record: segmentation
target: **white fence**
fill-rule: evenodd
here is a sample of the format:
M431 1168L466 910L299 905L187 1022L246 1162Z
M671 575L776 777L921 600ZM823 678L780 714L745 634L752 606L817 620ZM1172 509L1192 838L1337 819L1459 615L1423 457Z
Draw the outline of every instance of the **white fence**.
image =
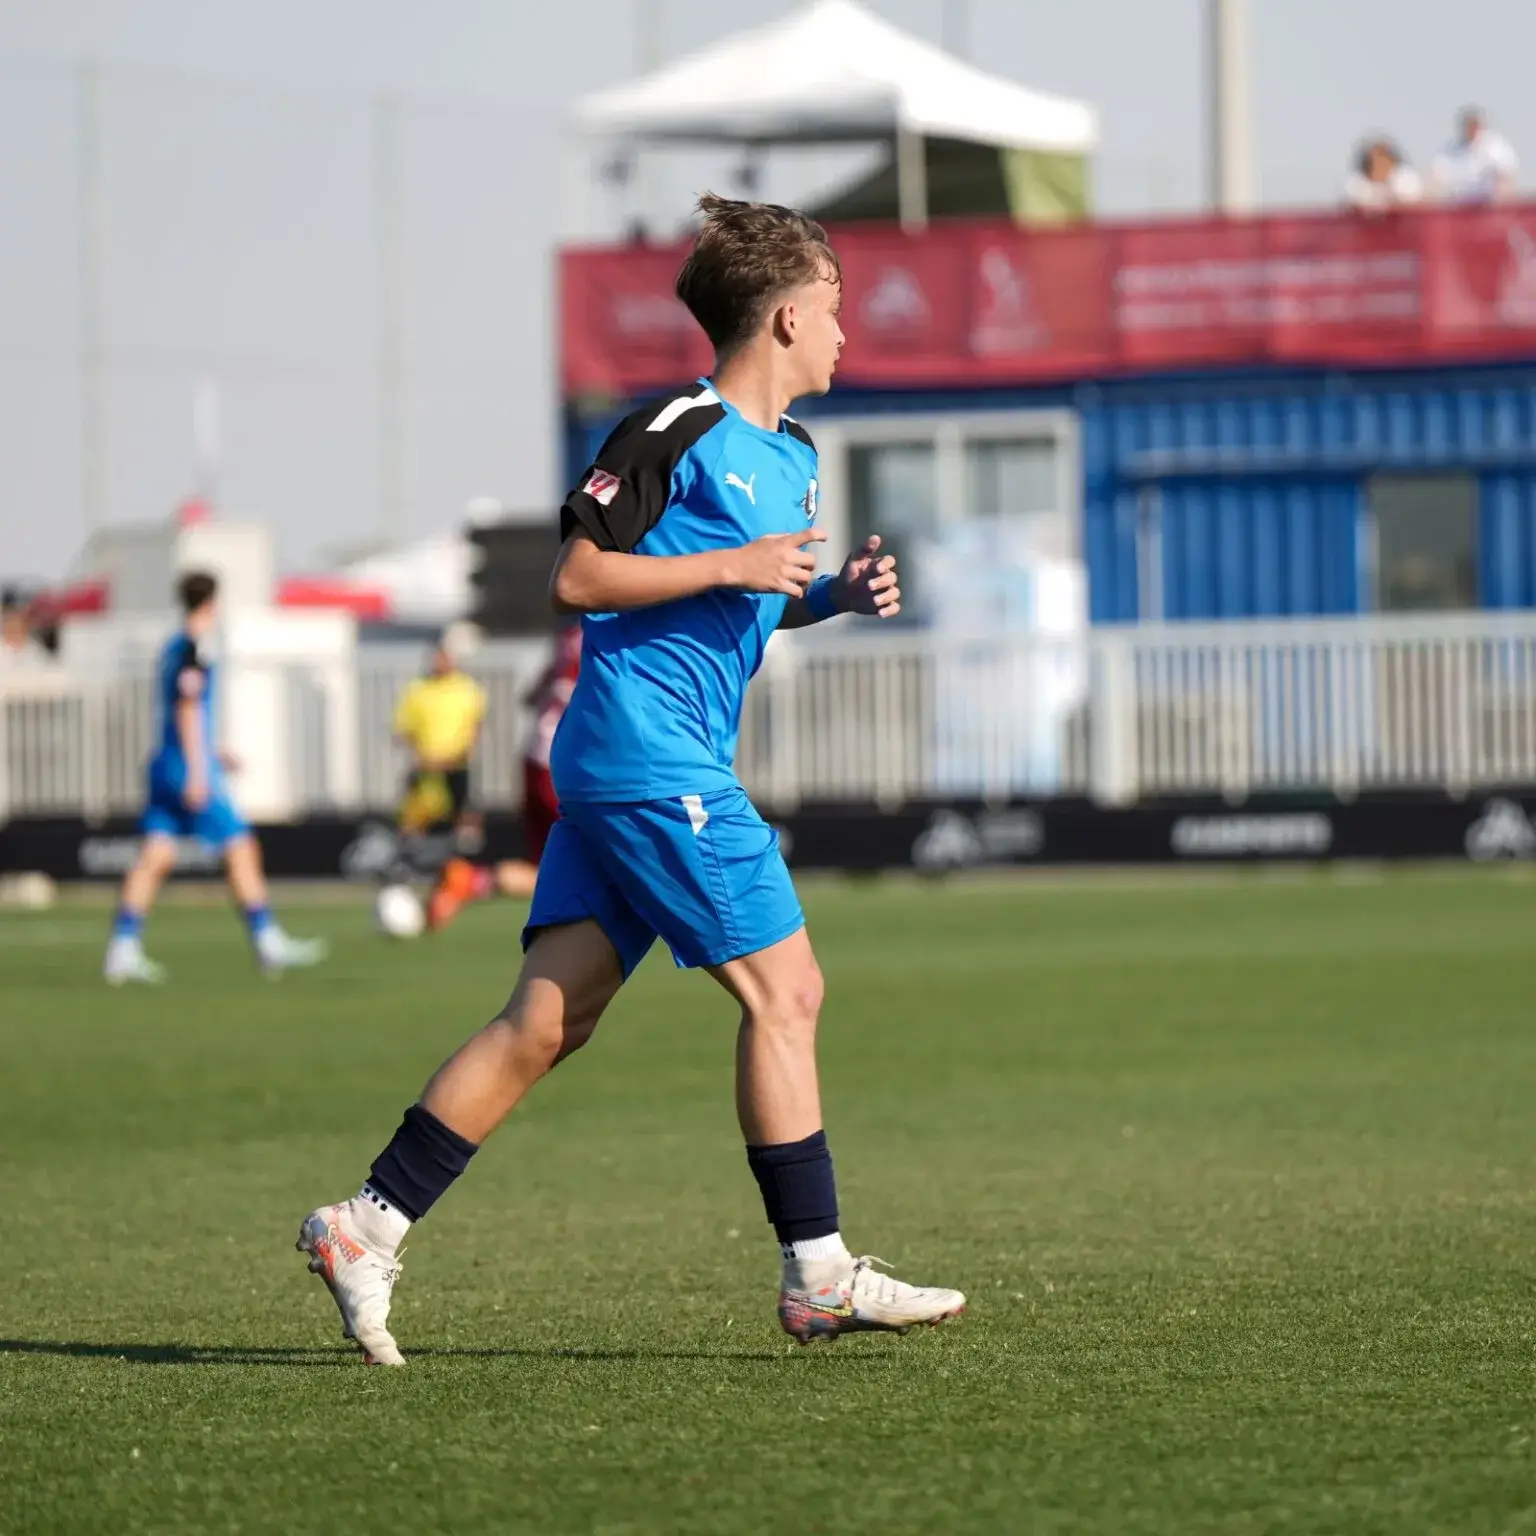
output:
M1474 789L1536 782L1536 614L1432 617L1102 629L1078 641L957 640L917 631L864 630L785 636L776 642L744 712L737 770L760 802L785 810L804 800L897 803L920 798L1088 795L1107 803L1212 792L1237 800L1255 792L1318 789L1349 795L1368 789ZM357 653L351 687L338 688L336 665L241 663L244 694L268 702L254 751L267 765L265 798L247 806L257 817L385 809L394 801L406 763L388 733L394 700L419 663L419 651L363 647ZM152 688L147 675L42 674L0 680L0 816L120 814L137 809L153 729ZM491 647L475 667L490 692L490 711L476 769L478 798L487 807L514 807L520 794L525 691L544 661L542 646Z

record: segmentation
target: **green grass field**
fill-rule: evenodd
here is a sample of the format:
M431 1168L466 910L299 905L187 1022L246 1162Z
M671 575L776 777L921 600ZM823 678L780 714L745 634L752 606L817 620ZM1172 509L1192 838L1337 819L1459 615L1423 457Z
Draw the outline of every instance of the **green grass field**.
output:
M461 1187L413 1236L394 1316L409 1369L371 1372L342 1347L332 1306L291 1247L300 1215L352 1191L429 1070L502 1001L515 965L516 910L482 907L438 941L385 945L358 906L287 906L295 930L329 932L338 952L324 971L267 985L250 974L238 926L222 909L167 908L150 928L151 950L175 969L165 993L109 993L94 979L104 913L72 907L0 922L0 1531L260 1531L312 1529L537 1533L1536 1532L1536 885L1513 872L1462 871L1352 881L1319 876L1040 885L821 884L806 900L830 986L823 1035L825 1093L849 1239L912 1277L965 1287L972 1306L959 1325L903 1339L868 1336L805 1352L786 1343L772 1315L777 1259L731 1118L731 1010L709 982L651 959L588 1050L561 1069L488 1146Z

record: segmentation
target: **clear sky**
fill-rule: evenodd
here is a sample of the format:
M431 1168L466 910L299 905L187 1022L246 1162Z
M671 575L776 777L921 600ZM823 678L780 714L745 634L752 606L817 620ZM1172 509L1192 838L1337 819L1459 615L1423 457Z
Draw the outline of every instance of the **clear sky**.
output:
M660 18L655 41L662 58L791 8L786 0L261 0L0 0L0 574L60 574L83 538L80 479L79 62L99 61L102 165L107 514L116 521L158 517L190 487L193 391L200 377L217 381L222 408L223 498L231 511L268 517L280 530L283 562L294 569L380 528L382 477L403 464L404 530L415 535L454 525L468 497L490 493L522 508L553 505L558 480L549 314L549 253L560 226L561 113L575 95L634 75L643 55L634 22L647 5ZM1508 132L1536 179L1536 97L1527 80L1536 49L1536 6L1529 0L1252 0L1258 162L1267 203L1332 202L1352 143L1367 129L1389 129L1422 164L1448 135L1455 109L1475 100ZM1094 101L1105 126L1097 179L1100 208L1119 214L1196 207L1202 191L1201 62L1198 0L968 0L962 47L972 60L1030 85ZM381 445L375 362L380 307L373 228L374 100L381 90L399 93L406 384L400 439ZM872 0L887 20L939 41L945 0ZM658 195L676 211L719 164L682 159L662 173ZM783 191L803 169L782 171L773 186Z

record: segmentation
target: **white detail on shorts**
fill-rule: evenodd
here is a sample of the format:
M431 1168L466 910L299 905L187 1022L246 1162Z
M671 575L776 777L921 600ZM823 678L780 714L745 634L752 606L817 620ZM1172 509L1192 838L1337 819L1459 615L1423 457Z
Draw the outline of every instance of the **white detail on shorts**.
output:
M664 407L647 427L647 432L663 432L690 409L700 406L715 404L720 399L712 388L706 387L697 396L685 396L677 398Z
M710 819L708 811L704 808L701 795L688 795L681 797L681 802L687 812L693 833L697 837Z

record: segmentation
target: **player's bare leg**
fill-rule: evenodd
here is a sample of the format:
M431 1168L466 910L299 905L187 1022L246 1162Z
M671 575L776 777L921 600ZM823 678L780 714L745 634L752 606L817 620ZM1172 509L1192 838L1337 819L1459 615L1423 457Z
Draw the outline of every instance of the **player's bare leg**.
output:
M309 1255L309 1267L325 1281L342 1315L345 1335L358 1341L369 1363L404 1364L387 1324L392 1290L400 1271L399 1249L409 1225L424 1215L464 1169L479 1145L543 1076L588 1041L624 978L618 956L596 923L584 922L545 930L531 944L515 989L500 1014L460 1048L433 1076L374 1165L361 1192L350 1200L312 1211L301 1226L298 1248Z
M434 1075L422 1092L419 1104L464 1139L477 1145L495 1129L529 1090L558 1063L586 1043L624 980L618 957L597 923L584 922L547 930L533 940L514 991L500 1014L467 1042Z
M174 867L177 847L173 839L161 833L151 833L144 838L135 862L124 879L119 906L103 965L104 978L113 985L134 982L156 984L164 980L165 970L145 955L142 942L142 928L162 885Z
M874 1267L882 1261L850 1254L840 1235L832 1164L822 1124L814 1044L824 985L805 929L780 942L715 969L714 974L743 1007L737 1046L737 1110L750 1162L780 1242L784 1268L778 1315L784 1329L803 1344L866 1329L905 1332L916 1324L934 1325L963 1311L966 1298L956 1290L909 1286Z
M227 879L232 893L244 916L254 949L261 967L270 973L316 964L325 958L327 947L323 940L293 938L279 925L270 910L268 889L259 844L253 834L246 832L230 840L224 851Z

